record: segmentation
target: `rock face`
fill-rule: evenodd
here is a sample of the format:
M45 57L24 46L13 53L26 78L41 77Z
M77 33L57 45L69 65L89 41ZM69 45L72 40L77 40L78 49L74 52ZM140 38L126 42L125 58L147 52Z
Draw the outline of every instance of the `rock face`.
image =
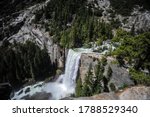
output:
M42 92L37 92L37 93L31 96L27 96L29 95L23 97L22 99L25 100L49 100L51 96L51 94L50 93Z
M146 31L150 30L150 11L146 10L145 11L141 11L142 7L141 9L139 6L134 7L132 12L130 16L123 16L119 14L115 14L115 12L112 7L110 3L110 0L88 0L90 4L91 3L95 5L94 6L97 10L97 8L103 11L102 13L102 17L100 19L106 22L111 22L113 20L118 20L120 23L120 27L121 27L127 31L131 31L131 30L134 25L134 31L137 32ZM113 13L113 18L112 16Z
M136 87L128 88L123 91L124 92L119 93L119 99L122 100L150 100L150 87L142 86L137 87L139 86Z
M112 70L112 75L108 84L109 84L113 83L117 91L120 87L121 88L125 86L129 86L134 85L134 83L130 78L129 73L127 69L122 67L119 67L119 65L113 63L113 61L117 61L114 58L110 57L108 57L107 60L107 65L105 67L104 75L107 76L108 65L109 66L110 66ZM87 74L90 66L92 67L93 74L94 72L95 74L94 69L95 71L95 67L97 64L99 59L100 61L102 57L104 56L98 53L84 53L86 54L82 54L81 59L79 70L79 78L83 79L82 80L82 82L84 82L86 74ZM109 88L111 92L111 88L109 86Z
M79 76L82 80L83 83L84 81L85 75L86 75L89 69L90 65L91 65L93 71L94 71L94 67L97 65L99 58L100 60L101 55L100 54L92 53L87 53L89 54L85 53L84 55L84 52L81 56L80 63L79 72Z
M127 88L124 90L116 93L112 92L108 93L103 93L89 97L82 97L76 99L78 100L85 100L83 99L90 100L150 100L150 87L142 86L134 86L136 87Z
M150 30L150 11L140 12L139 9L134 9L134 10L131 15L132 16L130 16L126 18L122 18L127 20L127 22L123 24L122 22L122 26L125 30L130 31L134 25L134 31L137 32L141 32Z
M66 51L62 50L59 45L54 43L53 41L53 37L50 36L45 27L40 24L35 24L35 18L36 14L40 11L45 7L46 7L50 0L22 0L21 2L18 0L8 0L8 4L5 0L1 0L0 5L3 10L0 11L1 16L0 17L0 46L2 42L2 40L7 40L12 43L15 41L23 43L27 40L33 41L34 42L42 48L47 47L51 60L54 63L58 63L58 67L63 68L65 55ZM141 11L138 7L134 9L130 16L123 16L116 14L115 14L114 18L111 17L111 13L108 11L114 11L111 7L110 0L88 0L89 3L92 3L94 7L100 10L102 10L102 17L99 18L105 22L109 22L113 19L118 19L121 23L120 27L128 31L130 31L134 25L134 29L136 32L141 31L145 31L150 30L150 12L148 11ZM131 80L128 72L126 68L121 68L117 65L116 64L112 64L112 62L111 58L108 58L108 64L105 69L107 71L109 65L111 67L113 72L109 84L113 83L116 89L118 89L125 86L123 85L125 85L129 86L134 85L133 81ZM85 76L88 71L90 64L92 67L93 72L95 67L98 62L98 60L102 58L102 55L101 55L97 53L91 53L89 54L82 54L81 59L81 61L79 71L79 76L82 80L84 83L84 80ZM146 90L142 92L142 88L138 88L136 89L131 89L124 93L121 93L119 98L115 93L105 93L101 99L114 99L127 99L126 94L132 94L132 91L138 90L143 93L139 95L138 93L139 98L146 99L149 97L142 97L142 95L143 94L148 93ZM5 13L4 9L5 10L8 10L9 6L19 3L24 3L31 4L29 3L33 1L42 1L42 2L30 5L25 8L21 9L18 10L9 14ZM100 98L100 95L90 98ZM5 87L9 94L10 89L6 87ZM135 97L131 95L130 97L131 99L135 99ZM47 20L43 18L43 22L48 22ZM4 14L8 14L5 17ZM27 5L22 5L22 6L26 6ZM41 94L36 94L39 95L43 95ZM19 5L18 5L20 8L21 6ZM14 7L15 9L17 6ZM133 92L136 93L137 95L137 92Z
M46 0L21 0L23 1L17 0L1 0L0 3L0 40L2 40L6 37L7 38L17 33L20 29L24 23L25 20L24 20L26 15L21 15L24 11L27 8L34 5L42 2Z
M8 40L11 42L15 41L24 43L26 40L30 40L37 43L37 45L39 45L42 49L45 45L48 48L49 54L51 58L52 62L56 62L60 63L61 68L62 66L60 62L61 61L62 61L64 51L56 44L54 44L53 39L54 38L49 36L49 32L47 32L45 27L40 24L38 24L34 23L36 14L44 8L45 8L50 1L51 0L22 0L22 3L18 0L8 0L8 4L3 0L0 4L2 7L2 11L0 12L1 14L5 14L7 16L0 16L0 40ZM121 22L121 27L129 31L131 30L132 26L134 26L136 32L143 30L145 31L150 29L150 13L149 11L145 11L141 12L139 8L135 8L131 14L131 16L126 16L126 17L116 14L114 18L111 17L111 13L108 11L112 10L111 5L109 0L88 0L88 4L93 4L93 7L97 9L102 10L102 17L100 17L100 20L104 20L106 22L110 22L112 18L113 19L117 19ZM12 6L14 5L22 6L26 6L24 7L19 7L19 8L16 6L12 7L15 9L17 7L17 11L10 12L11 10L7 9ZM44 18L41 20L46 23L48 23L48 21ZM11 13L6 12L7 10ZM126 20L126 22L123 21ZM6 11L3 10L5 9Z
M112 75L110 79L109 85L112 83L113 83L116 89L117 90L124 87L129 86L135 85L134 84L134 83L130 78L130 77L129 73L127 69L123 67L121 67L117 64L116 64L112 62L117 60L115 60L111 57L108 57L107 59L108 63L105 68L105 71L107 71L109 65L111 67L112 71ZM111 89L109 86L110 89L111 91Z
M81 97L77 98L69 97L64 98L61 100L150 100L150 87L142 86L136 86L128 88L127 88L123 90L121 90L117 92L102 93L100 94L89 97ZM31 96L27 95L23 97L22 98L22 99L31 100L46 100L51 99L50 96L51 98L51 93L43 92L39 92L35 93L35 94ZM21 91L20 93L22 93Z
M34 22L35 20L35 16L39 11L45 7L46 7L50 0L45 1L45 0L42 1L44 2L34 4L27 8L23 8L19 11L14 13L18 14L14 17L10 16L13 14L8 14L7 18L11 19L6 22L4 21L5 19L4 17L0 18L0 41L3 40L7 40L12 43L15 41L18 42L24 43L28 40L35 42L38 45L42 48L44 48L44 46L46 46L52 62L54 63L58 62L57 63L59 67L59 62L63 55L63 51L58 45L54 43L52 37L51 38L48 32L47 33L45 27L39 24L35 24ZM46 22L46 19L43 19L44 22ZM24 1L22 2L26 2L28 1ZM61 67L63 66L61 65L60 65ZM32 2L31 0L30 2ZM12 3L13 5L13 2Z

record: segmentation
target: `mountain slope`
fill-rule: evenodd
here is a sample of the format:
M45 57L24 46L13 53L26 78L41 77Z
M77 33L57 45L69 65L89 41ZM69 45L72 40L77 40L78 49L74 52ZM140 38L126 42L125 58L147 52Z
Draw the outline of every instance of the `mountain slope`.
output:
M24 73L18 71L20 67L22 71L26 71L26 68L21 66L26 63L30 73L27 77L30 79L34 79L36 73L32 73L36 69L38 63L39 72L41 69L42 75L44 72L49 72L50 76L45 76L51 78L57 78L64 70L67 53L70 48L92 48L96 54L105 54L105 58L110 57L116 60L116 66L120 66L118 69L122 67L128 72L135 84L140 84L149 85L150 83L149 76L150 72L149 54L150 48L150 2L147 0L81 0L11 0L6 1L2 0L0 2L0 45L2 49L0 50L1 56L0 65L2 69L0 72L1 76L5 76L4 73L8 73L9 71L13 71L8 78L4 77L0 80L2 83L11 80L12 73L15 76L16 82L21 76L23 80L23 86L26 75L19 75ZM107 87L109 79L108 79L97 73L99 77L104 77L98 81L105 80L104 88L108 91ZM47 68L44 58L50 59L50 68ZM90 77L94 82L95 76L91 75L95 72L94 70L86 77ZM97 58L91 58L92 64L96 61ZM98 68L102 69L104 66L101 68L101 60ZM12 53L9 55L5 55L6 52ZM54 72L53 77L50 72ZM8 66L9 69L3 69ZM54 69L54 71L50 71L50 69ZM33 57L33 60L29 59ZM95 69L94 67L90 69Z

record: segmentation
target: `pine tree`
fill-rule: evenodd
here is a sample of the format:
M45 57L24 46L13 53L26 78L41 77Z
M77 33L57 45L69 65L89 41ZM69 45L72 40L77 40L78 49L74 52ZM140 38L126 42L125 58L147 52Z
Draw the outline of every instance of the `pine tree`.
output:
M85 84L83 85L82 96L91 96L92 95L89 85Z
M92 93L93 90L93 86L92 88L93 82L93 78L92 67L90 63L89 69L87 74L86 75L84 84L83 82L83 86L82 95L85 96L91 96L93 92Z
M97 66L96 64L95 73L95 77L96 75L94 85L95 85L95 89L93 93L98 94L99 92L100 94L102 89L102 85L103 75L104 69L101 62L99 60Z
M107 78L110 79L110 77L111 77L113 72L110 66L108 68L107 74Z
M107 61L106 57L102 57L101 62L102 62L102 66L106 66L107 65Z
M76 97L81 97L83 95L82 92L82 86L83 88L81 78L78 78L76 88Z

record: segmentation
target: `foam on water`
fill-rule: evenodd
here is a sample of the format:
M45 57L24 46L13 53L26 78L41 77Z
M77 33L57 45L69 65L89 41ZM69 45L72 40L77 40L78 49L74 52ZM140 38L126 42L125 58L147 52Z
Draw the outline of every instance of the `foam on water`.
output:
M68 53L68 54L65 67L65 73L59 76L59 77L55 83L49 83L45 85L45 89L43 89L47 92L53 93L52 94L52 98L55 99L60 99L68 96L72 94L74 94L75 90L76 82L76 78L78 74L78 70L80 61L81 54L84 53L88 53L93 51L90 49L76 49L76 51L75 51L71 49L70 49Z
M59 77L55 82L51 82L44 84L40 87L38 87L38 84L32 85L33 86L28 86L24 88L17 92L15 92L14 96L10 99L23 99L21 98L28 95L31 96L37 93L38 92L45 92L50 93L53 95L49 98L52 99L60 99L69 96L75 92L76 80L77 74L78 76L78 71L80 60L81 54L84 53L89 53L93 51L90 49L83 49L79 48L81 49L76 49L75 51L71 49L69 50L66 62L65 69L65 73L59 76ZM24 92L27 88L27 87L30 88L30 92L24 93ZM22 90L24 91L20 94L18 93Z

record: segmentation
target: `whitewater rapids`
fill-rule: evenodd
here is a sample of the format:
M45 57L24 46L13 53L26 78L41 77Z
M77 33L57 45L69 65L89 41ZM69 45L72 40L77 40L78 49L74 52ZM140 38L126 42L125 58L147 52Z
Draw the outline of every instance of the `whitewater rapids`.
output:
M84 49L80 48L75 50L69 49L68 55L66 61L65 67L65 71L64 74L60 75L58 79L54 82L45 83L41 82L34 85L28 86L22 89L17 92L15 92L13 97L10 99L15 99L20 100L18 99L23 99L23 97L28 96L32 96L37 93L42 92L50 93L52 95L48 98L51 99L56 100L64 98L70 96L70 95L75 93L76 81L77 76L78 74L78 70L80 62L80 58L82 53L91 53L92 51L92 49ZM30 91L28 92L25 90L29 89L30 87Z

